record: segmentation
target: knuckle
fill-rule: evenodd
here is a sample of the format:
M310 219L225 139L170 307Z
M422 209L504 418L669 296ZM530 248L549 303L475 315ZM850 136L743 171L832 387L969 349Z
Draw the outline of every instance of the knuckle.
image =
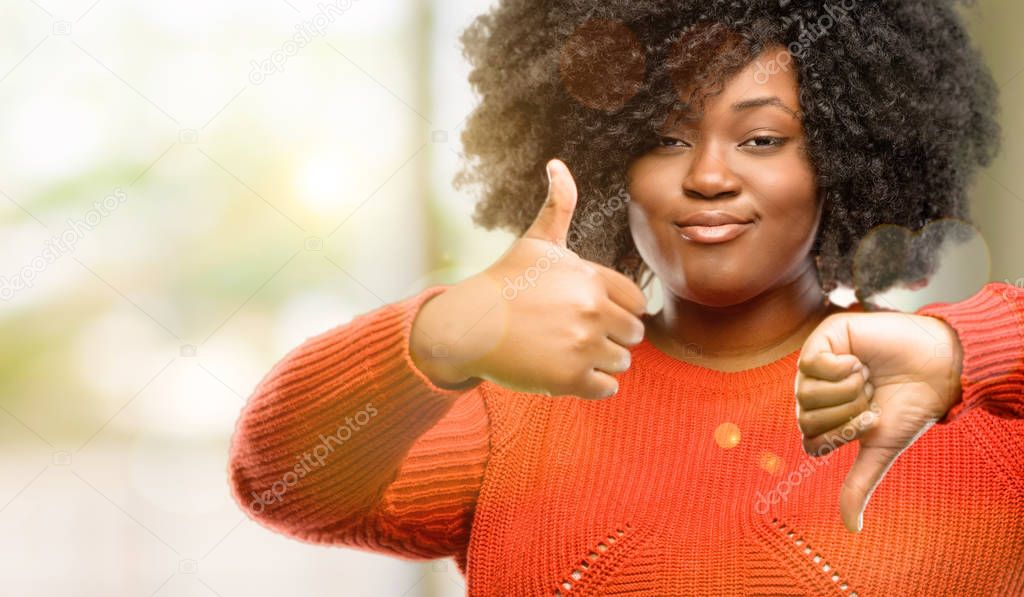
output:
M864 383L864 377L859 373L855 373L838 383L842 390L846 395L853 396L859 394Z
M587 294L586 296L577 300L575 307L578 314L585 319L595 319L601 315L601 307L598 298L592 294Z
M810 354L805 354L800 357L797 364L798 373L805 375L810 375L814 369L815 356Z
M799 380L795 388L795 395L798 402L802 404L809 404L813 399L815 394L813 386L807 380Z
M581 328L571 335L570 340L570 350L578 354L589 351L595 340L594 335L584 328Z
M623 348L621 348L615 351L614 360L616 364L614 368L617 372L624 372L628 370L631 365L632 357L631 352Z
M582 260L579 265L579 270L585 280L592 284L599 285L603 284L603 280L600 269L594 264L588 261Z
M646 334L646 329L643 323L637 318L634 325L635 329L633 338L634 338L633 345L638 344L642 342Z
M562 387L576 391L580 390L586 386L586 382L590 369L582 366L569 371L562 375L559 382Z
M603 399L612 396L618 392L618 383L611 383L609 384L600 384L595 387L592 392L592 398L597 399Z
M801 430L805 432L812 430L817 419L811 412L805 411L801 411L798 416L798 423ZM812 436L816 434L808 434Z

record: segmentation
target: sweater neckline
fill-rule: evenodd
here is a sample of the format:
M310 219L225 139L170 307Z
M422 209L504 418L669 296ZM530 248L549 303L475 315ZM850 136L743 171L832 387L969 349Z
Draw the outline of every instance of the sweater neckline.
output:
M688 384L697 384L702 386L727 387L753 387L780 380L795 375L801 349L799 348L769 363L737 371L725 371L714 369L678 359L664 352L652 343L649 336L645 334L642 342L634 347L634 361L643 366L645 365L657 373L675 378L685 379Z

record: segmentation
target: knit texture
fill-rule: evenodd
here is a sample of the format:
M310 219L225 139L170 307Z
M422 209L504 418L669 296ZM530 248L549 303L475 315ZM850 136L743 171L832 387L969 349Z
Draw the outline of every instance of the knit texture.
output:
M597 401L514 392L485 381L467 390L437 388L411 361L409 347L412 322L423 303L449 287L437 285L308 339L281 359L262 380L241 413L232 441L229 467L233 496L251 517L267 527L299 540L386 553L411 560L453 557L466 578L470 596L617 595L860 595L1022 595L1024 584L1024 296L1006 284L991 283L965 302L929 304L917 313L943 319L957 330L964 348L961 401L899 457L869 501L861 534L844 529L838 511L839 490L857 452L855 443L818 459L803 453L793 392L799 350L763 367L724 373L672 358L646 340L630 349L634 357L615 397Z

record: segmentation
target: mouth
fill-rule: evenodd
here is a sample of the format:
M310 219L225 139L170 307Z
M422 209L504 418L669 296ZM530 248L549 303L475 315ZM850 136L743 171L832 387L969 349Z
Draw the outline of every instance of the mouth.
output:
M677 226L677 228L684 239L703 244L715 244L727 242L736 238L745 232L754 225L751 223L743 224L728 224L713 226Z
M697 213L673 224L684 239L701 244L716 244L730 241L738 237L754 226L753 220L725 212L715 211L706 211Z

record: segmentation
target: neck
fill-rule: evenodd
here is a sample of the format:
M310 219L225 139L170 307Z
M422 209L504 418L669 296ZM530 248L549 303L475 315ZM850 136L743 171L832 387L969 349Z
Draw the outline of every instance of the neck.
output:
M725 307L711 307L679 298L666 289L663 310L652 317L651 341L663 351L683 360L693 360L695 354L702 365L723 370L738 370L767 364L799 349L812 331L832 310L827 298L822 294L813 262L809 261L798 275L788 283L765 292L742 303Z

